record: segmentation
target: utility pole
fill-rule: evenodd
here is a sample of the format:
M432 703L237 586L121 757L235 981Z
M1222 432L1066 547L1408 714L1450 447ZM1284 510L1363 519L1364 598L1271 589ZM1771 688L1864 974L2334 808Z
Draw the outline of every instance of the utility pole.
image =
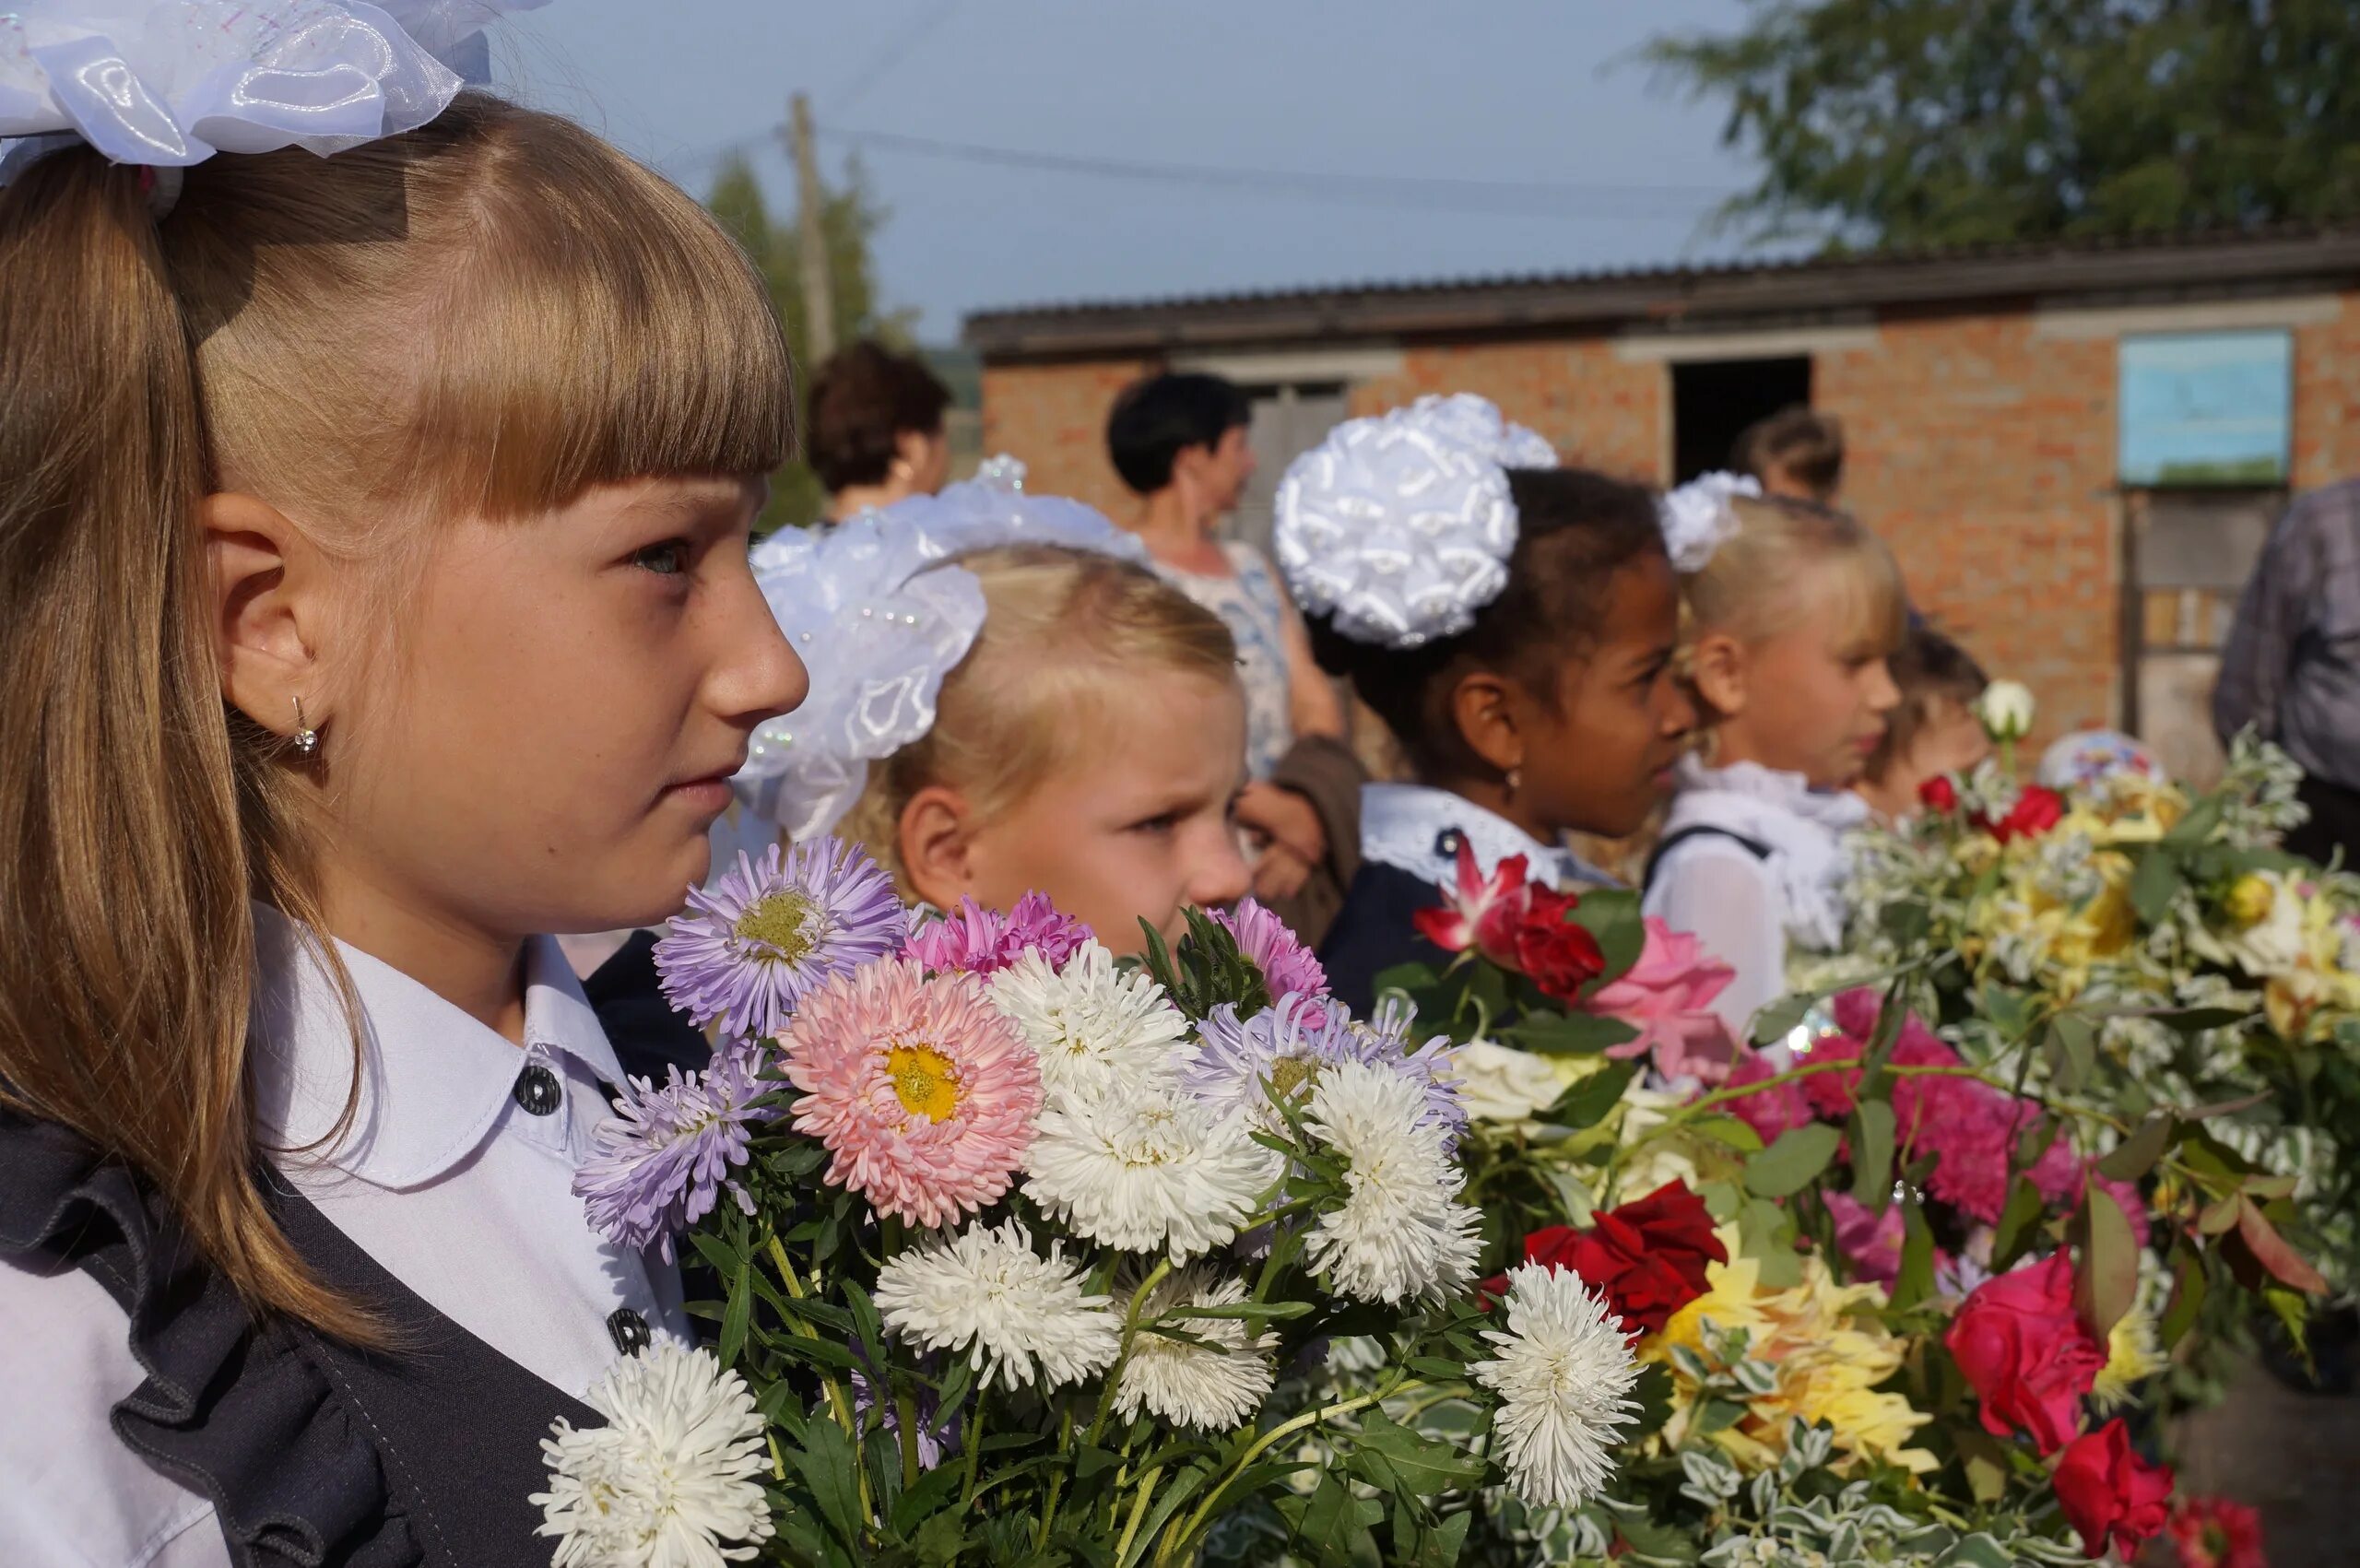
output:
M834 348L832 293L824 221L825 199L816 159L813 127L808 97L799 91L793 96L788 138L796 171L799 209L797 221L801 281L807 327L806 353L814 364L830 357Z

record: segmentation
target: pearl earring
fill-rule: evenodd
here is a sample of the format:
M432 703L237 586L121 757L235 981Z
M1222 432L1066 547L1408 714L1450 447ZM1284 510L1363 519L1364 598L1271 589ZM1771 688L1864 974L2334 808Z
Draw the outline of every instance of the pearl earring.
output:
M1520 790L1521 781L1520 767L1511 766L1505 771L1504 783L1507 793L1512 797Z
M293 738L294 747L300 758L308 761L316 755L320 743L319 731L306 723L301 698L294 698L293 704L295 709L297 726Z

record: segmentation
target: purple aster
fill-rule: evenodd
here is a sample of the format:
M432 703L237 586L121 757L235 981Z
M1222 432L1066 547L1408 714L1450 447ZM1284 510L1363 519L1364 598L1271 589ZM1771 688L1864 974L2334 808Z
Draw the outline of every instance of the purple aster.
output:
M1276 1120L1268 1102L1270 1093L1292 1097L1303 1093L1322 1066L1349 1060L1386 1067L1418 1083L1426 1105L1418 1122L1439 1128L1451 1149L1469 1124L1450 1062L1448 1041L1437 1036L1412 1049L1407 1036L1411 1019L1405 1009L1383 1011L1374 1025L1351 1020L1340 1008L1321 1006L1316 998L1297 995L1241 1021L1233 1004L1217 1006L1199 1029L1199 1047L1182 1073L1183 1086L1201 1102L1246 1112L1268 1125Z
M1039 951L1053 969L1060 969L1092 934L1088 926L1057 912L1046 895L1036 891L1025 894L1006 915L981 907L971 897L963 897L957 911L919 925L911 935L905 953L931 973L961 972L985 976L1011 966L1029 951Z
M743 1038L766 1038L783 1031L800 998L827 979L897 952L907 938L908 921L889 877L860 849L824 836L784 851L774 844L757 865L741 853L738 867L707 889L690 891L687 913L676 918L654 953L666 997L700 1027L720 1019L724 1031Z
M1215 910L1211 917L1232 934L1244 956L1257 967L1273 1000L1297 994L1323 997L1329 992L1328 981L1321 963L1276 914L1249 897L1237 905L1234 913Z
M731 1168L747 1163L752 1128L776 1113L752 1107L767 1090L758 1078L758 1053L734 1049L718 1052L707 1071L684 1078L674 1065L662 1087L643 1077L628 1079L616 1102L616 1114L594 1130L592 1157L574 1175L572 1193L583 1200L593 1229L621 1245L639 1250L656 1241L667 1262L674 1259L674 1237L711 1211L722 1188L726 1187L745 1212L753 1213L751 1197L730 1175Z

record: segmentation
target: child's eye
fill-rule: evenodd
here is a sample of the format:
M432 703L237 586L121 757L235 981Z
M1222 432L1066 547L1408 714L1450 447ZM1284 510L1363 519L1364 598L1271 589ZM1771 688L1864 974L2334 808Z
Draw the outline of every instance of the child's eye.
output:
M634 552L630 559L632 565L660 576L676 576L687 572L691 548L688 541L675 538L649 545Z
M1139 820L1130 825L1129 831L1140 832L1156 833L1169 832L1176 827L1180 819L1180 813L1168 811Z

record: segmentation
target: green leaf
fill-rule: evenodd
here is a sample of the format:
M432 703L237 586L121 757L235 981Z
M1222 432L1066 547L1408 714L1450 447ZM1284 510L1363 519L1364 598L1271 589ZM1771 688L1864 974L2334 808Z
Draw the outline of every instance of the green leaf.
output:
M2168 915L2171 902L2182 882L2181 869L2176 854L2159 843L2141 856L2129 891L2135 914L2143 925L2151 926L2161 924Z
M1905 1232L1900 1267L1890 1299L1892 1308L1903 1312L1933 1296L1935 1286L1933 1234L1918 1202L1913 1195L1904 1199Z
M935 1514L927 1517L910 1539L919 1568L948 1568L956 1561L966 1542L965 1519L961 1512L953 1510Z
M743 1349L749 1329L753 1294L750 1279L750 1263L741 1263L732 1276L717 1348L719 1357L724 1365L734 1365Z
M2201 1254L2192 1245L2178 1246L2174 1291L2157 1329L2163 1350L2170 1351L2197 1322L2208 1290L2209 1277Z
M1803 1024L1809 1012L1822 999L1814 994L1791 994L1774 1001L1757 1011L1752 1021L1752 1034L1754 1044L1766 1046L1780 1042Z
M2138 1282L2138 1248L2127 1219L2112 1196L2102 1185L2085 1184L2083 1208L2077 1222L2082 1255L2075 1279L2074 1303L2085 1326L2103 1342L2134 1303Z
M1740 1153L1750 1154L1760 1151L1764 1147L1759 1132L1750 1124L1734 1115L1718 1114L1705 1116L1687 1125L1688 1132L1722 1144Z
M1540 1055L1564 1056L1591 1056L1636 1038L1637 1031L1626 1021L1600 1015L1580 1012L1566 1014L1540 1011L1525 1014L1516 1022L1493 1031L1501 1043Z
M1783 1198L1800 1191L1827 1168L1836 1153L1842 1139L1839 1130L1832 1126L1816 1123L1788 1129L1767 1149L1747 1161L1743 1178L1749 1190L1761 1197Z
M862 1546L862 1525L857 1487L857 1461L851 1438L833 1421L815 1421L808 1424L802 1445L794 1452L796 1466L826 1522L844 1544L858 1553Z
M1474 1516L1471 1512L1456 1512L1431 1527L1419 1524L1413 1525L1408 1540L1399 1539L1398 1523L1394 1563L1408 1568L1451 1568L1458 1562Z
M2012 1179L2001 1215L1992 1235L1991 1267L1994 1273L2005 1273L2027 1250L2036 1233L2036 1224L2045 1213L2044 1197L2027 1176L2020 1173Z
M1540 1115L1548 1124L1577 1130L1594 1126L1603 1120L1620 1102L1642 1067L1636 1061L1612 1065L1575 1082Z
M1660 1362L1650 1362L1643 1367L1632 1388L1631 1398L1637 1408L1633 1441L1661 1430L1672 1412L1675 1384L1670 1368Z
M2071 1011L2056 1014L2047 1025L2046 1043L2059 1081L2071 1091L2089 1085L2094 1074L2097 1055L2094 1028L2085 1017Z
M1640 959L1646 937L1638 892L1617 889L1597 889L1583 891L1571 914L1572 922L1588 930L1598 943L1606 966L1599 983L1610 983L1627 973Z
M1889 1101L1862 1099L1856 1104L1851 1119L1851 1158L1854 1169L1853 1196L1872 1212L1881 1215L1892 1200L1892 1172L1895 1136L1895 1115Z
M2176 1129L2176 1119L2168 1114L2149 1118L2118 1147L2096 1162L2099 1173L2110 1180L2133 1183L2147 1174L2157 1163Z
M1428 1438L1386 1418L1380 1410L1372 1410L1363 1421L1355 1450L1382 1454L1401 1483L1425 1497L1456 1488L1470 1488L1481 1483L1489 1462L1481 1456L1462 1453L1454 1444Z
M2224 1244L2234 1267L2248 1257L2270 1277L2297 1291L2314 1295L2326 1294L2330 1286L2317 1269L2287 1243L2252 1199L2240 1195L2234 1240ZM2239 1277L2252 1289L2265 1289L2267 1284L2253 1270L2244 1270Z
M1792 1244L1796 1231L1790 1215L1778 1204L1765 1197L1751 1198L1739 1215L1740 1251L1756 1261L1759 1282L1771 1289L1784 1289L1800 1282L1801 1273L1800 1259Z

